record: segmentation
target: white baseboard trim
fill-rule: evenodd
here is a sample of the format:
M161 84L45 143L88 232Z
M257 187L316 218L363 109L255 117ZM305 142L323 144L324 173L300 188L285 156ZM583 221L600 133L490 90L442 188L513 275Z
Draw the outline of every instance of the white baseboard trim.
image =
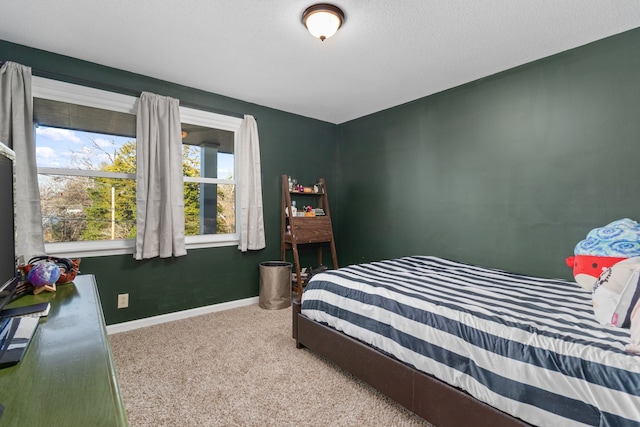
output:
M151 317L132 321L108 325L106 328L108 335L129 331L141 328L178 320L201 315L240 307L259 303L259 297L248 298L222 303L171 313Z

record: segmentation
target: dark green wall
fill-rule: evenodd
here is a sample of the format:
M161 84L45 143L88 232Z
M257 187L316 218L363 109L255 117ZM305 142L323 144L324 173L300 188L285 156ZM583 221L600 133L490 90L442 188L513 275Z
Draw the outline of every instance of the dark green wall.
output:
M457 260L545 276L571 278L571 271L563 262L589 230L625 216L639 220L640 200L637 189L640 182L640 30L634 30L338 126L338 193L337 218L338 250L342 264L414 254L432 254Z
M244 254L232 247L190 250L185 258L164 260L158 259L140 262L134 261L132 255L86 258L82 259L81 272L96 275L106 321L110 324L258 295L259 275L258 264L263 261L280 259L280 224L281 174L296 176L302 182L312 184L319 177L325 177L328 182L336 182L336 125L295 115L226 97L119 70L6 42L0 40L0 60L10 60L32 67L33 74L128 94L148 91L180 99L183 104L198 104L214 110L221 110L254 115L258 123L261 151L261 165L266 239L267 247L261 251L250 251ZM130 308L117 310L117 293L130 293Z
M635 161L640 155L640 30L635 30L337 126L190 88L22 46L0 41L0 60L11 60L33 67L36 74L115 91L149 91L217 109L255 115L260 135L267 249L242 255L233 247L191 250L185 258L136 262L128 255L82 259L82 272L96 274L107 323L114 323L253 296L258 294L258 263L279 258L280 175L289 174L311 184L319 176L327 179L340 265L412 254L433 254L458 260L545 276L572 277L563 261L589 230L621 217L639 218L640 198L635 196L640 174ZM117 293L130 292L130 309L116 310Z

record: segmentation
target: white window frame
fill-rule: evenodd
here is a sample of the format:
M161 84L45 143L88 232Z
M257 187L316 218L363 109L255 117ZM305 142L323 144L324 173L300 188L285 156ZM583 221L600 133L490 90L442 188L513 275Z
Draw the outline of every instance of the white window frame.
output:
M215 234L192 236L185 236L186 250L200 248L217 247L238 245L237 218L239 210L240 186L237 180L239 167L240 135L242 118L227 116L215 113L180 106L180 118L182 123L202 126L234 132L234 179L198 178L198 182L204 182L214 184L235 184L236 220L236 234ZM32 79L32 97L69 103L136 115L138 98L135 97L35 76ZM83 257L134 254L135 239L45 243L45 252L50 255L70 257ZM99 176L101 172L48 168L38 168L38 173L90 176ZM122 178L137 178L132 174L117 174ZM184 182L194 182L192 178L185 177ZM113 173L108 176L114 177Z

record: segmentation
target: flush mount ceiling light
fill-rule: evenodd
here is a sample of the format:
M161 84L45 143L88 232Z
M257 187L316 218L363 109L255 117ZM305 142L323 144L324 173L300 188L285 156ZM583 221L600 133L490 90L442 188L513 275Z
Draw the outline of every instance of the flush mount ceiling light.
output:
M306 9L302 16L302 22L311 34L323 41L328 38L334 35L341 26L345 19L343 11L339 8L330 4L316 4Z

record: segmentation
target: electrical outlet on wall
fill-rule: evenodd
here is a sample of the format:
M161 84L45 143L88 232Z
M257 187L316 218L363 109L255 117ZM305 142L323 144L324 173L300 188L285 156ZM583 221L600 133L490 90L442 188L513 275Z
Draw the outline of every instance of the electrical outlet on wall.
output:
M127 293L125 294L118 294L118 299L117 308L119 309L123 308L127 308L129 304L129 294Z

